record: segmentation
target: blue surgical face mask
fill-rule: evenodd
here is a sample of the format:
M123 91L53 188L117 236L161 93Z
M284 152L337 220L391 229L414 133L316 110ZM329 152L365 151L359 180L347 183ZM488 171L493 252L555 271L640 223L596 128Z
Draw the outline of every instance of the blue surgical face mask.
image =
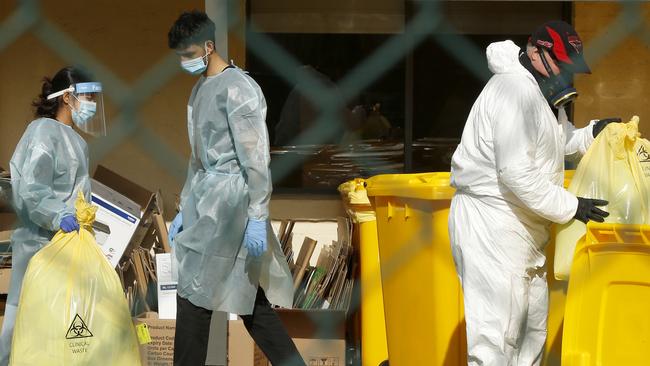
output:
M197 75L203 73L207 69L208 63L208 56L209 54L207 48L207 42L205 46L205 55L200 57L185 61L181 61L181 67L187 72L193 75Z
M85 100L81 100L75 97L79 103L78 109L71 108L72 110L72 119L74 123L78 126L84 125L93 118L96 112L97 107L96 102L87 101Z

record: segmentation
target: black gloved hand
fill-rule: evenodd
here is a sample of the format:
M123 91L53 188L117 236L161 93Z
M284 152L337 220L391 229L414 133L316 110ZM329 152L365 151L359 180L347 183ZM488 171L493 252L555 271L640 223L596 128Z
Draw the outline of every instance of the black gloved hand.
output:
M605 211L598 208L597 206L604 206L608 205L608 201L604 200L596 199L592 199L580 197L577 197L578 201L578 205L576 213L574 218L581 221L586 224L590 220L598 222L604 222L604 218L609 216L609 213Z
M605 119L597 120L593 127L593 130L592 130L594 138L610 123L614 122L618 123L622 122L622 118L607 118Z

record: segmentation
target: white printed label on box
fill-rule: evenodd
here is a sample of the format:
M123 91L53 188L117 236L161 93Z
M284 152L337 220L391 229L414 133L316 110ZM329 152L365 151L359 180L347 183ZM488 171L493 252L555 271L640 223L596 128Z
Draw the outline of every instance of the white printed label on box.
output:
M176 309L177 279L177 275L175 274L176 266L173 265L171 253L160 253L156 255L156 268L158 283L158 311L159 319L176 319Z
M133 235L138 225L140 220L126 211L117 207L95 193L92 193L92 203L98 208L93 226L96 241L113 267L117 266Z

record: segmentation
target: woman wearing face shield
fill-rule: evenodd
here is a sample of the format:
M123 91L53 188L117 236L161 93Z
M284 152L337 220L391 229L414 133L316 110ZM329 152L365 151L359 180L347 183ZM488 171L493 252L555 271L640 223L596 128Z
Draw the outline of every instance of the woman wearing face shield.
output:
M90 201L89 157L87 144L76 129L92 134L105 134L101 98L101 84L94 82L83 71L73 67L66 67L57 72L52 78L44 78L40 95L33 103L36 118L27 127L17 146L10 162L13 202L20 223L11 238L12 256L12 275L0 340L0 365L8 365L17 308L23 280L29 261L38 250L48 243L57 231L71 232L80 229L75 214L74 203L79 191Z

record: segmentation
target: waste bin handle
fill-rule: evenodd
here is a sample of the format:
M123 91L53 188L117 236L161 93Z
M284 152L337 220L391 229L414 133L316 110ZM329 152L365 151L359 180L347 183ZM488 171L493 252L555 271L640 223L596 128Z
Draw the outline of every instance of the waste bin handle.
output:
M641 228L641 235L643 239L646 244L650 244L650 226L648 225L642 225Z
M588 244L610 243L613 242L627 244L643 244L650 245L650 225L603 223L598 223L588 222L587 241Z

